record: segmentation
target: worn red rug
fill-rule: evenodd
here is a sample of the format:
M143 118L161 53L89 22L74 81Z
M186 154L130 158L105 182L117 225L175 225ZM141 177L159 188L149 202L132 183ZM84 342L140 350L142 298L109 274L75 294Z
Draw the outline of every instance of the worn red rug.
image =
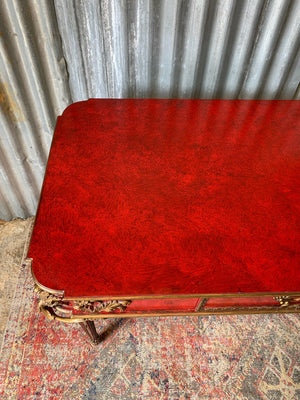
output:
M295 400L300 398L300 314L270 315L183 317L116 320L108 322L97 322L97 327L100 331L105 324L109 325L110 333L102 344L96 347L90 344L87 338L78 326L46 321L37 311L37 301L29 271L23 266L19 279L2 347L0 371L1 382L0 399L37 399L171 399L281 399Z

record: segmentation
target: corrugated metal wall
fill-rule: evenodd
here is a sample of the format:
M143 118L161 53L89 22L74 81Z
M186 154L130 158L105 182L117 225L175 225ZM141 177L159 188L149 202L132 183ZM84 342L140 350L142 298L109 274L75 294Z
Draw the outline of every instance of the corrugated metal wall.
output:
M294 98L299 81L300 2L296 0L162 0L102 0L77 0L73 1L55 0L56 11L70 78L70 84L73 101L90 97L152 97L241 98Z
M0 100L1 107L0 122L0 218L8 220L18 216L25 217L35 213L56 118L71 100L65 63L61 48L61 42L57 25L54 6L50 1L18 0L1 0L0 5Z
M300 59L300 0L53 0L2 0L0 7L1 95L1 134L0 151L1 163L0 218L8 219L18 216L27 216L35 212L55 120L68 103L93 97L228 98L300 99ZM69 79L67 77L64 59L66 60Z

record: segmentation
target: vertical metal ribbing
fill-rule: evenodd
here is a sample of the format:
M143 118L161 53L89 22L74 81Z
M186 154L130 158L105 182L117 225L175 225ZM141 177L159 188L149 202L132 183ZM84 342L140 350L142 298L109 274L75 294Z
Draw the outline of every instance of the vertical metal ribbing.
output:
M35 213L56 118L70 102L83 100L93 97L148 97L272 99L300 99L300 93L300 0L61 0L3 0L0 4L0 101L1 105L0 122L0 219L10 219L18 216L24 217Z
M62 54L60 37L56 21L55 9L52 2L42 0L38 2L31 0L25 2L18 0L6 0L0 3L0 23L1 27L0 46L0 101L1 105L0 120L0 189L1 193L0 206L0 219L11 219L17 217L26 217L35 213L56 118L70 102L69 89L65 61Z

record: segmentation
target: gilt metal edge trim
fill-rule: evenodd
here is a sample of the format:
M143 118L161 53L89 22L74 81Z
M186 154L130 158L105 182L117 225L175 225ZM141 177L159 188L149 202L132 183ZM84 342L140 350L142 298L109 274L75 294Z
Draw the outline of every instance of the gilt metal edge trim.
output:
M85 320L93 321L102 319L113 318L124 318L167 317L182 316L227 315L235 315L258 314L273 314L296 313L300 313L300 307L295 306L285 307L286 308L277 307L261 308L263 307L253 308L255 307L249 308L243 307L216 309L212 308L205 311L193 312L165 312L133 313L118 313L96 314L78 315L70 317L60 316L51 310L43 309L41 311L48 319L61 321L67 323L75 323L82 322Z
M35 289L39 296L38 305L39 311L45 315L49 319L55 319L67 322L81 322L84 320L90 320L90 317L99 316L99 318L104 317L109 313L112 315L117 316L117 312L124 312L131 302L130 300L92 301L89 300L69 301L62 298L59 293L50 293L39 286L35 283Z
M128 300L165 299L176 299L193 298L197 299L202 298L241 298L270 297L274 297L285 296L300 297L300 291L296 292L264 292L242 293L213 293L205 294L207 293L184 294L162 295L142 295L120 296L106 296L88 297L90 296L82 297L65 297L65 300L71 300L69 301L78 300L89 300L93 301L100 300Z
M72 323L106 318L114 318L176 316L219 315L278 313L300 313L300 308L299 304L293 304L294 301L300 301L300 296L299 292L293 293L281 292L283 293L264 293L259 295L258 293L244 294L228 294L206 295L156 296L135 296L130 299L126 298L64 298L64 291L51 289L44 286L37 281L32 270L32 259L27 258L25 264L31 267L32 276L35 284L35 289L38 293L39 297L39 310L49 319ZM139 313L135 312L124 312L129 304L136 299L155 299L178 298L197 298L201 298L199 305L195 311L188 311L178 312L174 311L144 312ZM238 306L234 307L204 308L208 299L216 297L220 298L245 297L273 297L279 304L278 306L260 307L244 307ZM74 310L84 312L81 314L73 314ZM73 306L67 306L70 301ZM115 313L117 310L122 312Z
M206 293L184 294L156 295L141 295L119 296L115 295L109 296L88 296L80 297L82 296L71 297L65 296L64 290L51 289L41 284L37 279L34 274L32 265L33 259L31 258L26 258L25 264L30 266L33 279L35 284L43 290L47 291L47 292L59 295L62 298L67 301L77 301L81 300L96 301L129 300L131 301L141 299L176 299L193 298L197 299L202 298L230 298L263 297L280 297L285 296L300 297L300 291L294 291L288 292L284 291L280 292L268 292L228 293Z
M186 311L180 312L176 311L142 312L124 312L131 301L127 300L98 301L94 302L89 300L73 301L72 304L64 299L62 299L54 294L41 290L41 288L36 286L36 289L39 295L39 309L48 319L57 320L69 323L82 322L85 320L94 320L106 318L156 317L173 316L190 316L215 315L259 314L280 313L300 313L300 304L293 304L292 301L300 301L300 299L288 298L284 297L281 301L285 303L277 306L261 307L254 306L246 307L237 306L215 308L215 307L204 309L204 304L201 304L202 308L197 308L196 311ZM83 313L80 314L73 313L75 310ZM286 304L287 300L290 303Z
M51 289L41 284L37 279L34 274L33 269L33 264L32 266L33 259L31 258L27 258L25 261L25 265L29 266L31 270L31 274L35 285L35 289L37 292L39 288L40 290L56 296L62 299L63 297L64 299L64 291L62 290Z

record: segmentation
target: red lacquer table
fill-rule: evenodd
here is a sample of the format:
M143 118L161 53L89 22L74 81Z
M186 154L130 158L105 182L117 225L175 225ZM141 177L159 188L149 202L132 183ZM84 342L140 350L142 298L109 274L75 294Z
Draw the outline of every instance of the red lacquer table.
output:
M95 99L70 105L57 121L28 256L40 297L40 309L47 317L69 322L79 322L98 341L93 321L98 318L170 315L194 315L231 313L300 312L299 242L300 176L299 101L177 100L117 100Z

